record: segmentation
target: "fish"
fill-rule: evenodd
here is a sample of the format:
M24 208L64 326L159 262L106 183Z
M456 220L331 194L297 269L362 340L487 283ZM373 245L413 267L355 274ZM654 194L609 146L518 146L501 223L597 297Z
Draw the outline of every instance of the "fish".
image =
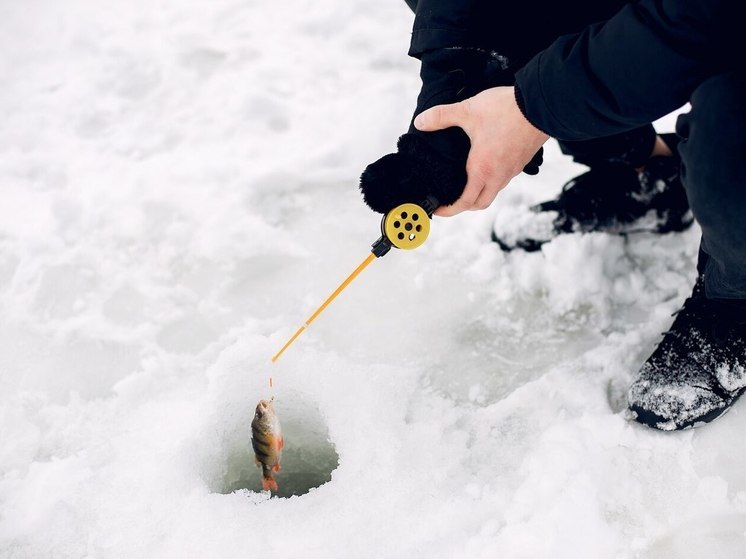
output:
M280 471L280 461L284 444L279 418L274 408L274 396L269 400L260 400L256 408L255 414L251 424L252 435L251 440L257 466L262 468L262 482L263 490L279 491L274 475Z

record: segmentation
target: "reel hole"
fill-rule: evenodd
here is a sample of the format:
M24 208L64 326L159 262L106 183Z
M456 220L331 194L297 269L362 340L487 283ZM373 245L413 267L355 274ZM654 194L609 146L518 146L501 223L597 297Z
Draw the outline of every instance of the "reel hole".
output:
M415 239L415 234L410 234L409 236L409 240L411 241Z
M394 228L399 228L401 224L399 221L395 221L393 224Z
M422 226L418 224L415 229L416 229L417 232L420 232L422 228Z
M401 233L398 233L397 238L398 236L399 240L403 240L405 236L403 232L399 232Z
M405 228L407 231L411 231L413 227L412 223L407 223L405 224Z
M418 221L419 217L420 216L416 213L415 212L412 216L412 220L414 221Z
M401 214L401 218L404 219L406 219L408 216L407 212L402 212Z

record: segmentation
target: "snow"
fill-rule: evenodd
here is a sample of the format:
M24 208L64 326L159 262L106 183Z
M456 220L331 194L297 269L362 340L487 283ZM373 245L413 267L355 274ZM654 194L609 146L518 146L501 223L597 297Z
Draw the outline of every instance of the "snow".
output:
M554 235L554 223L560 213L553 211L536 212L531 210L531 206L517 201L515 205L502 204L496 207L499 211L495 218L495 235L511 248L516 246L518 240L522 238L529 238L536 241L549 241Z
M378 232L378 218L362 205L356 181L365 165L390 150L405 127L418 90L417 63L406 56L412 18L403 2L317 1L258 2L175 0L116 2L30 0L0 5L0 300L0 557L230 557L629 558L743 557L746 550L745 412L739 406L710 426L689 432L659 433L627 421L625 391L692 286L699 231L662 237L582 235L557 239L538 253L502 253L489 239L496 211L542 200L579 171L550 143L540 176L518 178L488 211L434 220L430 240L415 252L394 251L371 265L273 367L269 359L332 289L362 260ZM286 439L278 499L263 495L249 446L250 421L257 401L269 396L269 373Z

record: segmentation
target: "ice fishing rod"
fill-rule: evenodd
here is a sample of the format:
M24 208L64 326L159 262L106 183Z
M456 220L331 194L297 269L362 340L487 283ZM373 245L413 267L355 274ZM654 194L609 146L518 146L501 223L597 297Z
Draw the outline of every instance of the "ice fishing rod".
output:
M434 197L428 196L421 204L405 203L394 208L384 215L381 222L381 237L372 244L371 253L366 258L339 286L307 320L272 358L272 363L276 362L285 351L346 287L374 260L383 256L389 252L392 247L405 250L412 250L417 248L425 242L429 235L432 216L439 203ZM270 387L272 382L270 377Z

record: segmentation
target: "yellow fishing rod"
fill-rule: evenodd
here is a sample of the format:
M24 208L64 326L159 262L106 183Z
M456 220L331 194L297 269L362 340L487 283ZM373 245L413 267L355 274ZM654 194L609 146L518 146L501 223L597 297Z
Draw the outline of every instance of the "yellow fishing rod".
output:
M421 204L407 203L399 205L384 215L381 222L381 237L373 243L371 252L363 261L337 288L291 337L279 351L271 358L274 364L286 350L347 286L373 261L388 253L392 247L405 250L412 250L417 248L425 242L429 234L432 215L439 205L438 201L433 197L429 196ZM270 377L270 387L272 382Z

